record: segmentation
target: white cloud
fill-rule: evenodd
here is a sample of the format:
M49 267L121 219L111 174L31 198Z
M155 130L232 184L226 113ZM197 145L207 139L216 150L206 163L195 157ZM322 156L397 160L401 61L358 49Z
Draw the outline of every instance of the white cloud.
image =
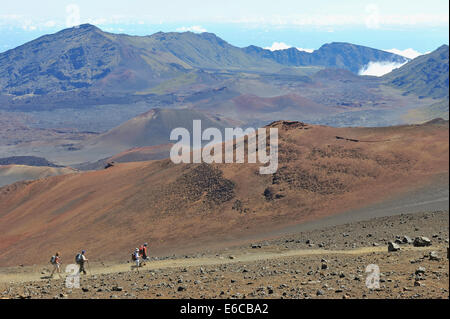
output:
M359 71L358 74L360 75L381 76L390 72L395 69L399 68L400 67L406 63L389 62L385 61L386 62L370 62Z
M271 51L283 50L291 48L292 46L285 44L287 43L281 42L275 42L269 47L265 47L265 49L267 49Z
M296 49L300 51L309 52L307 53L311 53L315 50L314 49L310 49L302 48L297 47Z
M406 50L401 50L393 48L394 49L385 50L385 51L403 56L408 58L413 59L421 55L423 55L423 53L421 53L411 48L405 49Z
M268 47L263 48L272 51L283 50L288 49L294 47L283 42L275 42L269 47ZM314 49L310 49L302 48L297 47L296 49L300 51L302 51L310 53L314 51Z
M191 31L189 32L201 33L206 32L208 31L204 28L198 25L194 25L196 26L184 27L185 26L176 29L176 31L180 32L184 32Z

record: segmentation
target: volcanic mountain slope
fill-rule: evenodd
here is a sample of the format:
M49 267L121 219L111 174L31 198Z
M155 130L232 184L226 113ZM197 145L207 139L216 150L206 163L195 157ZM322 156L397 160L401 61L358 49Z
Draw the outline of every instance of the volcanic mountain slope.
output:
M431 53L424 55L418 57L401 67L396 69L384 76L384 79L391 85L406 91L407 94L413 93L419 96L430 97L437 99L449 98L449 49L448 45L443 45Z
M172 130L179 127L185 128L192 134L193 120L200 120L203 128L214 127L222 131L227 127L235 127L240 122L229 120L223 118L214 116L194 110L186 109L161 109L153 109L130 120L119 126L75 146L78 150L66 155L69 157L76 158L78 162L84 161L90 161L110 157L119 153L135 148L139 148L166 144L170 143L170 135ZM168 151L165 157L168 157Z
M383 80L390 85L402 90L407 94L413 94L419 96L420 98L429 97L435 100L428 105L412 109L404 116L407 121L413 121L417 122L430 120L437 117L441 117L445 119L449 119L449 49L448 45L443 45L434 51L428 54L420 56L401 67L384 76Z
M231 241L253 234L268 236L273 229L316 219L373 203L431 182L436 174L448 174L449 154L449 135L448 122L437 121L421 125L375 128L336 128L281 121L269 125L279 129L279 169L274 175L262 175L258 173L260 164L174 164L168 159L159 161L119 164L106 170L59 176L31 182L21 182L0 189L0 265L47 263L47 256L58 250L69 256L83 248L98 259L128 258L128 251L138 243L146 241L151 243L153 253L179 251Z
M190 32L182 33L157 33L151 36L141 37L106 33L94 26L86 24L78 27L63 30L58 33L44 36L4 53L0 54L0 87L2 92L16 96L52 94L90 88L93 91L119 92L123 93L139 91L156 85L167 79L181 75L195 68L231 69L236 68L248 69L257 68L271 70L278 68L277 64L271 60L256 58L229 44L211 33L195 34Z

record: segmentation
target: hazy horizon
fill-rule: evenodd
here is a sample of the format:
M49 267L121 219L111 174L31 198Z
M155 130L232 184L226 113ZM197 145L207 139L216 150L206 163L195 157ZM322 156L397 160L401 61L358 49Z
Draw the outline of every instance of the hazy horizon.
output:
M348 42L384 50L396 50L400 52L409 49L405 54L417 52L422 54L433 50L443 44L448 44L449 32L448 1L434 0L425 3L418 1L398 1L394 3L383 0L362 2L353 0L337 3L333 1L291 1L283 0L276 3L267 2L262 5L260 1L229 1L225 4L194 1L187 3L180 1L172 1L165 3L138 0L130 1L126 4L120 1L59 1L47 0L34 3L19 0L14 2L2 4L0 15L0 52L11 49L45 34L53 33L76 24L91 23L108 32L136 35L148 35L161 31L165 32L176 31L211 32L238 47L253 45L275 49L294 47L307 50L318 49L322 44L332 42Z

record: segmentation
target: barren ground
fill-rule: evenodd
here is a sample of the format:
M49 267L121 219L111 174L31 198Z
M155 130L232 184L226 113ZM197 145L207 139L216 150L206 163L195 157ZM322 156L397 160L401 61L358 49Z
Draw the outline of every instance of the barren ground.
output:
M447 257L449 216L448 211L439 211L383 217L310 231L306 231L285 237L263 242L256 242L251 245L233 247L217 251L206 250L194 255L176 255L154 258L139 270L132 268L130 262L102 263L95 261L95 256L91 256L91 272L81 278L81 289L67 289L63 278L48 279L49 266L31 266L2 268L0 276L0 297L5 298L449 298L449 265ZM411 237L426 236L432 240L432 247L415 247L410 244L402 244L399 252L387 252L387 242L404 235ZM366 267L370 264L378 265L380 272L380 289L368 289L365 284L367 276ZM433 260L428 257L432 251L437 253L439 260ZM65 261L69 263L71 258L66 257Z

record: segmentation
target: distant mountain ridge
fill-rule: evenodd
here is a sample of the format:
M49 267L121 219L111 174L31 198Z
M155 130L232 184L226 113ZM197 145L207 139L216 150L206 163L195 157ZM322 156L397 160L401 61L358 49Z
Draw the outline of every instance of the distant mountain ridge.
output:
M310 53L293 48L273 51L255 46L250 46L243 49L247 52L252 55L274 60L278 63L290 66L318 66L345 69L357 74L359 70L370 62L390 62L403 63L409 61L409 59L399 55L380 50L354 44L338 42L334 42L323 45L317 50Z
M427 67L419 67L427 56L419 57L392 73L398 78L358 76L358 71L370 62L385 62L404 63L406 58L384 51L342 42L329 43L310 53L291 48L286 50L270 51L254 46L243 48L235 47L212 33L172 32L166 33L160 32L147 36L135 36L108 33L88 24L41 37L16 48L0 54L0 111L7 117L14 118L18 116L30 126L47 129L72 128L84 131L104 132L153 108L191 109L241 121L250 126L264 125L274 120L287 118L319 124L344 125L366 125L366 118L373 125L399 124L413 119L419 123L434 117L448 118L448 58L433 58ZM23 154L45 157L58 163L65 163L66 157L51 157L34 151L31 146L20 145L30 150ZM445 96L447 101L431 101L417 97L439 98ZM384 92L385 83L401 90ZM141 147L143 143L124 143L126 147ZM409 109L393 110L404 105L417 110L410 114ZM6 132L6 140L15 142L11 134L25 134ZM22 154L11 151L9 147L4 157ZM339 114L341 121L329 120ZM112 154L100 154L102 159ZM402 116L409 112L407 119Z
M37 97L52 94L57 97L63 93L67 97L74 92L83 92L72 97L91 97L103 99L107 96L121 97L125 94L133 94L156 86L169 79L178 77L196 70L222 70L251 71L274 73L286 67L316 65L324 67L343 68L357 73L360 68L371 61L387 61L404 62L406 58L383 51L346 43L333 43L324 45L319 49L311 53L290 49L273 52L256 47L237 48L211 33L173 32L167 33L159 32L149 36L135 36L107 33L92 25L85 24L75 28L69 28L53 34L43 36L16 48L0 54L0 95L3 104L19 104L23 102L15 97ZM45 100L37 102L45 105Z
M240 49L229 44L210 33L196 34L191 32L179 33L156 33L150 36L134 36L107 33L92 25L87 24L74 28L66 29L54 34L43 36L19 47L0 54L0 92L18 96L29 94L42 95L49 93L65 92L80 89L87 89L99 91L134 92L154 86L163 81L187 72L195 68L228 69L238 68L275 70L280 67L275 62L250 56Z

